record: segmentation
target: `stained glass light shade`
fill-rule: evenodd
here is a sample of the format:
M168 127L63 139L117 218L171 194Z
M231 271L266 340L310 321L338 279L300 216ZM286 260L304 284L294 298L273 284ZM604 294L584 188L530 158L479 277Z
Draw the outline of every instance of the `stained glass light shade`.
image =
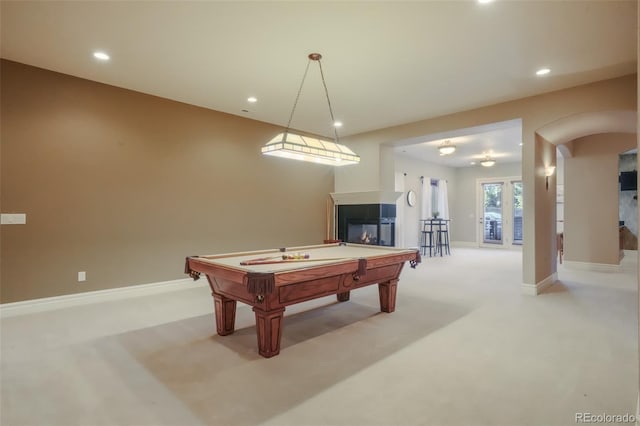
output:
M347 147L331 141L286 132L277 135L262 148L262 154L267 155L275 156L292 159L335 166L340 166L356 164L360 162L360 157Z

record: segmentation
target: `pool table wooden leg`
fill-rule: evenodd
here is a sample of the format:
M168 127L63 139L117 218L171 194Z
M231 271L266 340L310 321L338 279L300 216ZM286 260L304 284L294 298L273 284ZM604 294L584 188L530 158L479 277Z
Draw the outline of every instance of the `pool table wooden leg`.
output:
M350 293L348 290L347 292L339 293L337 293L337 299L339 302L343 302L351 300L350 299Z
M390 313L395 311L396 297L396 293L398 280L397 279L386 282L379 283L379 294L381 311L384 312Z
M256 319L256 327L258 343L259 354L265 358L269 358L279 354L282 331L282 325L285 308L281 308L270 311L266 311L253 307Z
M214 308L215 312L217 333L222 336L233 334L235 325L236 301L215 293L212 293L214 300Z

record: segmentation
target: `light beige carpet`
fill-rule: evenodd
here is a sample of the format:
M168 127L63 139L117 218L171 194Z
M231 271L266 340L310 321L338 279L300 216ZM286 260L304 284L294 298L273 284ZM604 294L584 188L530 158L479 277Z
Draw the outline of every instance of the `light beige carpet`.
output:
M575 425L576 413L635 414L638 392L637 285L635 256L626 256L620 273L601 273L559 269L560 282L538 297L521 295L521 253L510 251L457 248L446 258L425 258L415 271L406 266L400 279L396 313L379 313L377 285L352 292L351 301L337 304L332 297L286 308L281 355L267 360L257 354L253 311L239 303L235 335L216 336L210 291L205 287L115 301L7 318L1 323L2 425L314 425Z

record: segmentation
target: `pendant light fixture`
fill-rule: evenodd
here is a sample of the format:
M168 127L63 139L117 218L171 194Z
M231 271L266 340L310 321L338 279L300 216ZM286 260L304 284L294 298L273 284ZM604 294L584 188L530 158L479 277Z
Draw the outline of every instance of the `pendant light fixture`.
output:
M339 144L337 129L338 125L335 121L321 64L322 55L318 53L312 53L308 55L309 60L289 118L285 132L279 134L262 147L262 154L267 155L336 166L340 166L360 163L360 157L344 145ZM330 116L334 127L335 141L301 135L290 132L290 126L307 74L311 61L318 62L322 81L328 104Z

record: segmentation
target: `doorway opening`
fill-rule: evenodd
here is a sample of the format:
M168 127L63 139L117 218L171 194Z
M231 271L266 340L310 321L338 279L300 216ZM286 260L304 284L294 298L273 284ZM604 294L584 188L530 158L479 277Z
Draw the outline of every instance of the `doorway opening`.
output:
M523 185L520 177L506 177L502 178L477 179L477 204L478 208L477 219L478 226L477 231L479 247L510 248L520 248L523 243Z

